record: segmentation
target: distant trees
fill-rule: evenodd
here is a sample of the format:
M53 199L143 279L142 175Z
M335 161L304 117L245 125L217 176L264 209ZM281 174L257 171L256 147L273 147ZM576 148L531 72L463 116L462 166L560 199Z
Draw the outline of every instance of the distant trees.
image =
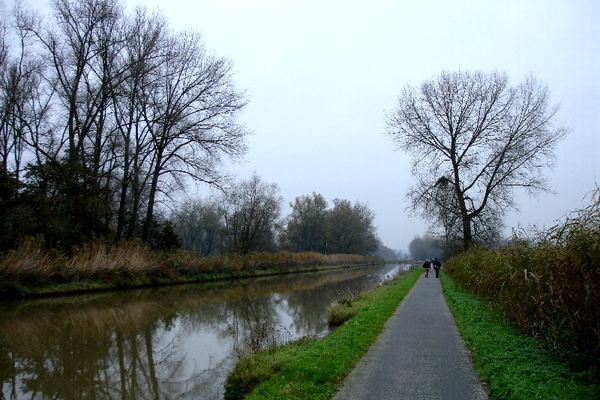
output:
M276 238L282 201L277 184L268 184L262 181L258 175L254 174L251 178L233 186L219 201L219 211L223 219L225 232L224 245L226 252L233 252L243 255L253 251L274 251L276 247Z
M376 250L380 243L373 225L374 213L368 208L366 204L356 203L353 205L347 200L333 199L334 206L327 216L326 221L326 225L327 251L331 253L364 254L370 254Z
M277 238L281 229L280 218L282 199L277 185L265 183L258 175L254 174L251 178L232 185L225 191L205 201L199 199L186 201L174 212L170 220L175 227L177 234L181 237L184 248L206 255L222 253L235 253L244 255L250 252L263 251L274 251L278 249Z
M428 235L424 237L417 236L410 242L409 247L409 253L411 258L421 260L427 259L435 257L442 258L446 255L443 252L440 241L437 239L429 235Z
M0 160L3 191L8 208L1 210L2 230L11 232L11 238L34 234L44 235L47 245L67 250L74 244L90 239L111 237L116 239L140 237L147 241L166 227L157 216L157 204L192 181L221 187L227 179L220 166L224 158L237 159L245 153L247 129L237 122L237 116L247 103L244 93L236 89L232 79L230 61L209 54L197 32L172 32L163 17L138 7L130 16L124 10L124 4L118 0L52 0L52 16L42 18L17 3L13 17L4 14L0 25ZM7 240L1 246L12 246Z
M314 251L322 253L326 252L326 218L328 206L327 202L322 195L313 192L311 196L307 195L296 197L294 203L290 203L292 210L288 218L286 239L289 247L295 251Z
M254 174L251 178L231 186L226 192L222 192L206 200L188 200L174 212L170 219L185 248L206 255L220 253L235 253L243 255L252 252L286 250L297 252L308 251L323 253L340 253L370 255L387 250L388 255L394 252L381 246L373 224L374 214L366 205L357 202L353 205L347 200L334 199L334 208L328 208L328 203L321 194L314 193L297 197L294 203L290 203L292 210L284 221L281 217L282 199L277 185L264 182L258 175Z
M224 248L225 227L218 206L214 200L203 201L199 199L189 199L180 205L172 215L171 220L179 237L181 238L183 247L186 249L206 256L220 253Z
M392 261L401 260L405 259L403 254L397 254L394 250L389 248L382 244L381 244L374 253L374 255L382 257L384 260L388 261Z
M347 200L333 199L334 207L329 210L326 200L319 194L313 193L312 196L302 196L296 198L292 205L292 211L288 219L284 246L296 251L315 251L327 253L372 254L378 247L380 243L373 225L374 213L364 204L357 202L353 205Z
M423 82L418 90L407 85L400 95L396 107L387 115L387 133L398 146L412 156L412 171L417 183L408 191L412 211L418 211L436 227L440 227L440 233L447 241L460 240L465 248L477 241L488 242L498 237L503 216L508 209L516 206L513 193L515 188L523 188L532 193L550 190L541 173L544 167L552 164L555 146L566 133L566 128L552 128L551 122L559 108L549 106L549 93L547 88L530 76L517 86L510 86L505 73L459 72L443 72L436 78Z

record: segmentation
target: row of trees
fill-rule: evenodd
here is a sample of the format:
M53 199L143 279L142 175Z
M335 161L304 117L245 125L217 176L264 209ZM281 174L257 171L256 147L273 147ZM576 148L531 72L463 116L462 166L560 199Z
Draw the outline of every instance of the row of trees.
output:
M237 116L247 103L244 92L237 90L232 80L232 63L208 52L196 31L172 31L163 16L138 7L131 13L125 12L125 3L118 0L51 0L51 15L41 15L17 2L12 13L0 8L0 236L0 251L9 248L22 236L43 235L48 246L64 250L87 240L110 237L116 240L138 237L149 242L157 231L157 205L192 181L220 187L228 180L220 165L226 159L237 159L245 154L248 130L237 122Z
M236 118L247 103L244 93L234 87L229 60L209 54L197 32L171 30L163 16L138 8L128 14L120 0L51 0L51 16L41 15L17 2L11 13L3 11L0 25L0 251L12 248L22 236L43 236L47 246L69 252L75 245L97 239L121 240L139 238L159 249L180 245L202 253L235 252L240 254L281 249L335 253L371 254L379 245L372 222L375 215L363 204L336 199L331 210L321 195L305 196L296 199L288 222L281 219L282 200L277 185L264 183L258 176L235 184L222 168L223 160L237 160L245 154L248 131ZM191 200L178 207L171 199L191 183L204 183L221 190L209 200ZM174 212L171 217L164 216L164 200Z
M443 245L439 240L434 237L430 235L423 236L425 237L417 236L409 243L409 253L412 259L421 260L427 259L435 257L442 259L446 259L449 254L446 254L444 250Z
M51 0L49 16L40 15L17 2L11 14L0 8L0 179L0 251L12 247L22 236L43 235L48 246L68 251L73 245L98 238L129 239L138 237L150 243L168 226L157 224L161 203L192 182L223 188L230 180L221 167L224 160L237 160L245 154L248 131L236 118L247 103L245 94L233 85L230 61L208 53L197 31L172 31L163 16L138 8L128 13L120 0ZM406 86L387 118L387 133L399 148L411 154L416 185L409 190L410 209L428 220L447 249L461 242L463 248L498 240L505 211L517 206L513 189L522 188L532 194L549 190L541 170L552 164L555 146L568 130L551 126L558 107L550 107L548 88L531 77L512 87L505 73L444 72L417 88ZM228 231L225 249L243 253L277 244L291 249L327 252L368 252L375 240L375 233L360 231L374 219L366 206L335 199L331 211L318 195L297 198L284 229L272 229L270 237L263 226L250 227L245 219L260 213L278 215L280 202L258 203L248 211L246 202L260 180L235 186L218 203L219 217ZM262 188L254 195L259 202L261 190L273 195L274 187ZM336 218L341 218L347 226L342 229Z
M241 254L257 251L274 251L279 250L300 251L313 251L323 253L371 254L381 247L373 223L375 215L366 205L358 202L352 204L349 200L334 199L331 209L322 195L315 193L298 197L290 204L291 212L286 218L281 218L282 200L277 185L263 182L255 173L250 179L234 185L230 190L205 200L199 199L186 201L171 217L170 221L181 239L185 248L207 255L224 252L234 252Z

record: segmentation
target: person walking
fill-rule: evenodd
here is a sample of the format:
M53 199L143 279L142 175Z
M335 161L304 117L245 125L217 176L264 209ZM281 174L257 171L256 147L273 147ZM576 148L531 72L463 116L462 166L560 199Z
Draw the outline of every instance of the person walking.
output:
M441 263L439 259L438 258L434 258L433 261L433 267L435 271L435 274L436 278L439 278L439 271L441 267Z
M429 259L426 259L423 265L423 267L425 271L425 277L428 278L429 272L431 267L431 263Z

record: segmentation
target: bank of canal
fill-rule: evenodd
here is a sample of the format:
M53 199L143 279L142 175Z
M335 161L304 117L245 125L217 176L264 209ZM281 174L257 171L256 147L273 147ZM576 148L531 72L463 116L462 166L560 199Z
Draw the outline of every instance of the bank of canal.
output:
M220 399L223 395L223 384L226 376L246 347L258 338L270 336L260 334L267 331L286 341L305 336L325 336L328 332L325 315L330 304L340 296L378 285L403 265L389 265L232 281L159 287L146 289L91 293L83 295L0 302L0 370L3 397L16 399L41 398L158 398Z

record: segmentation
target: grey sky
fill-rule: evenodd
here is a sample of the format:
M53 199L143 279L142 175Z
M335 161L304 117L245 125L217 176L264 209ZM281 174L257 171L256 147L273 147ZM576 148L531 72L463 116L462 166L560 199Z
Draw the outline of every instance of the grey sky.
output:
M554 123L565 125L573 131L557 151L558 160L554 169L546 173L556 194L532 199L517 191L521 213L511 213L507 219L507 233L513 227L535 225L548 228L570 211L584 207L590 200L586 195L600 183L599 133L600 117L600 2L593 0L568 2L563 0L453 1L430 1L226 0L143 0L150 10L162 10L174 29L192 28L201 31L208 49L233 61L238 87L247 91L250 102L241 120L256 133L249 138L250 149L245 165L231 167L243 180L255 172L266 182L279 184L285 202L284 215L289 212L288 204L296 197L314 192L322 194L330 204L335 197L365 203L375 212L379 236L387 247L405 250L414 236L424 234L427 228L425 222L407 216L405 194L412 181L406 154L394 150L393 142L384 134L384 115L394 104L404 84L416 86L444 70L506 71L514 85L530 74L549 86L552 104L562 104Z

